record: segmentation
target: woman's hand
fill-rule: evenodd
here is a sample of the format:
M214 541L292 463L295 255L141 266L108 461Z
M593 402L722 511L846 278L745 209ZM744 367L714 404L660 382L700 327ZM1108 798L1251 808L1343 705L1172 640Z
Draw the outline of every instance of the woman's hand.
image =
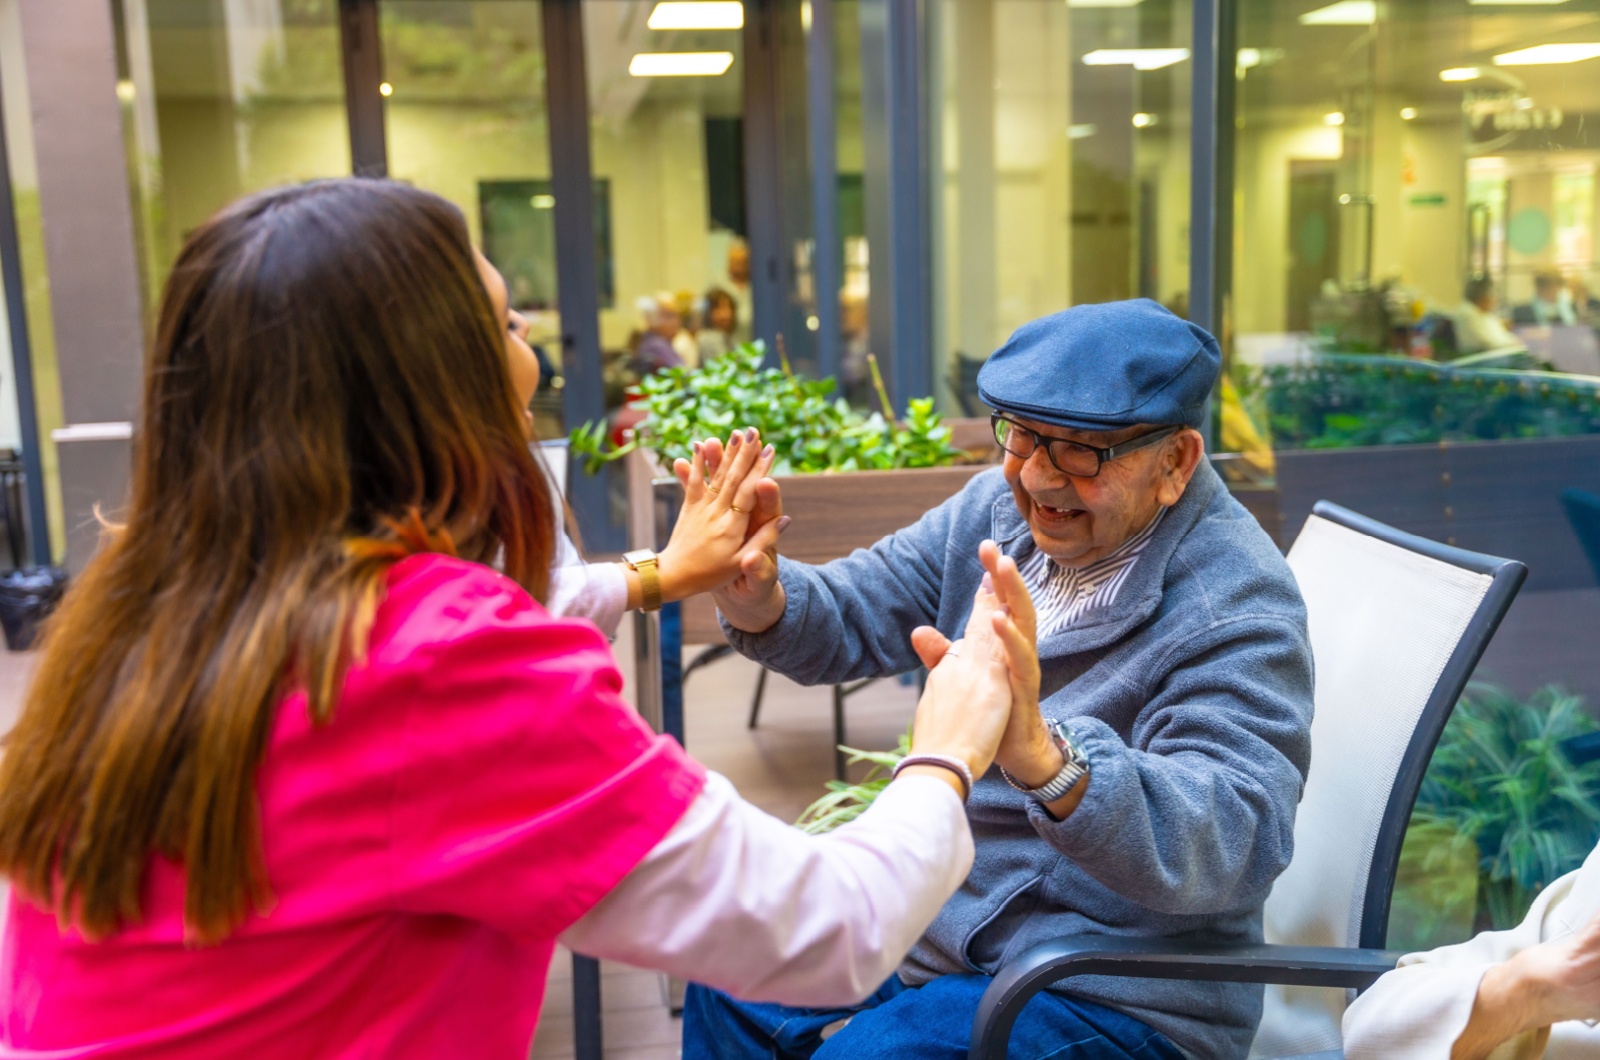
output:
M775 549L777 539L788 521L769 514L776 504L777 485L766 477L775 457L771 446L762 449L756 428L746 428L731 435L726 447L714 440L696 443L692 460L676 460L673 469L683 489L683 503L669 542L660 554L658 565L663 600L669 602L723 587L741 577L742 566L752 555L763 556Z
M1513 1037L1569 1020L1600 1018L1600 915L1574 933L1535 945L1488 970L1480 981L1469 1021L1452 1047L1451 1060L1479 1060Z
M935 661L914 719L912 753L949 755L966 762L975 779L985 774L993 761L1011 714L1012 696L1004 646L995 617L1000 605L997 596L986 586L978 589L963 639L953 644L946 641L939 659ZM931 627L919 627L913 634L913 643L927 642Z

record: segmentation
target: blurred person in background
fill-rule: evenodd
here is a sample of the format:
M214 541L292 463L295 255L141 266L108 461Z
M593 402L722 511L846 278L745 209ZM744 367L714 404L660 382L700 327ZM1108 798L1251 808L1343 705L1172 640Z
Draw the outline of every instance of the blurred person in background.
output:
M697 336L702 327L693 293L686 290L680 290L673 295L674 307L679 315L680 329L672 339L673 348L685 365L692 368L699 366L700 358Z
M1493 280L1486 276L1474 276L1465 284L1463 301L1451 316L1457 353L1463 355L1501 349L1522 347L1524 342L1508 329L1497 312L1497 298Z
M700 362L705 363L727 353L736 343L735 336L740 324L737 302L726 289L714 287L706 292L704 299L704 325L697 336Z
M1514 326L1570 325L1577 322L1570 293L1560 272L1548 269L1537 272L1534 277L1535 291L1532 301L1514 308L1511 321Z
M632 370L641 378L665 369L684 366L684 361L677 350L674 341L682 329L682 320L672 295L662 292L654 296L642 299L637 304L646 324L633 353Z
M1587 279L1580 275L1575 275L1568 280L1569 297L1578 322L1591 325L1600 324L1600 299L1593 295Z
M752 335L751 326L753 315L753 299L750 282L751 275L750 252L748 245L742 237L737 237L730 243L727 253L725 282L722 286L732 295L736 304L734 344L750 341Z
M668 738L653 735L621 697L622 680L595 626L547 612L558 505L528 445L538 369L499 273L472 249L462 213L444 199L404 184L364 179L320 182L251 196L221 211L188 237L168 281L147 366L129 509L76 581L47 629L36 677L0 765L0 867L12 884L0 962L0 1052L9 1057L520 1058L527 1055L555 945L715 983L744 997L811 1005L844 1003L871 993L959 885L973 858L963 799L996 754L1013 707L1002 640L1018 634L992 591L976 592L964 641L932 670L915 719L914 759L860 819L828 837L810 837L756 810ZM642 606L743 578L743 565L778 541L771 451L747 428L676 463L685 505L665 551L627 556Z

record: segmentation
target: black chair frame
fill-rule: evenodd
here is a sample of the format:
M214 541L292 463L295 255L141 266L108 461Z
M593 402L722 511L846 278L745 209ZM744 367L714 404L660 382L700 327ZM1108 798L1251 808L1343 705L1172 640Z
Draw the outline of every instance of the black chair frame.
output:
M1035 945L1001 968L982 998L974 1023L968 1060L1004 1060L1011 1030L1024 1005L1037 993L1067 978L1086 974L1364 989L1397 963L1401 954L1383 949L1405 829L1429 761L1445 725L1485 649L1528 575L1523 563L1464 550L1409 534L1322 500L1313 509L1315 515L1381 541L1492 578L1489 589L1440 674L1419 719L1393 784L1375 845L1364 898L1359 947L1308 947L1268 944L1229 944L1112 936L1072 936Z

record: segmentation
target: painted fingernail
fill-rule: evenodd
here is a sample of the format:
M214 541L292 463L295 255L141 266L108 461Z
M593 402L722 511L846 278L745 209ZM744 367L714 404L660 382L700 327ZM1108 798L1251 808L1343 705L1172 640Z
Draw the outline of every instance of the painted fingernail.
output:
M702 449L702 443L698 441L693 443L692 449L693 453L697 458L701 455Z
M768 444L763 450L761 454L762 458L769 459L775 454L775 448L772 444Z
M792 516L784 515L777 520L777 529L779 534L785 532L788 527L792 522Z
M735 431L730 438L729 445L729 450L736 447L743 441L743 433L739 431Z
M753 427L747 427L745 431L745 441L750 442L755 442L758 438L758 431Z

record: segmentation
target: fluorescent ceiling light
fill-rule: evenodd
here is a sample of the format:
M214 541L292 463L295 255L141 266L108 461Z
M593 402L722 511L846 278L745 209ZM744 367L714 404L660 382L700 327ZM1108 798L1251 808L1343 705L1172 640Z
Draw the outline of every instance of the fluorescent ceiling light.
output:
M1342 126L1345 122L1345 115L1341 112L1336 111L1325 115L1323 121L1325 125L1332 126Z
M1158 121L1154 114L1143 112L1139 112L1132 115L1132 123L1135 128L1146 128L1155 125Z
M1481 71L1475 67L1462 67L1442 70L1439 75L1440 80L1446 82L1462 82L1474 80L1481 77Z
M1074 124L1069 126L1067 132L1068 138L1073 140L1086 138L1094 135L1097 131L1097 126L1092 123L1085 123L1083 124Z
M629 72L634 77L690 76L718 76L726 72L734 61L733 53L726 51L717 52L641 53L634 55L630 63Z
M737 0L717 0L713 2L685 2L681 0L664 0L655 6L647 22L648 28L655 30L735 30L744 26L743 4Z
M1418 112L1417 108L1411 107L1405 107L1400 110L1399 115L1402 120L1409 121L1413 120L1418 117Z
M1173 65L1190 57L1190 51L1183 48L1153 48L1149 49L1099 49L1084 55L1083 62L1087 65L1130 65L1139 70L1154 70Z
M1568 0L1468 0L1469 6L1551 6L1568 2Z
M1496 55L1493 60L1496 65L1503 66L1566 64L1600 57L1600 43L1555 43L1539 45Z
M1299 16L1298 22L1303 25L1371 25L1376 22L1377 12L1376 0L1338 0L1333 4L1310 11Z
M387 97L391 96L393 92L392 84L388 82L382 82L379 86L380 95Z
M554 208L555 202L554 196L550 194L537 194L531 197L530 202L531 208L546 210Z
M1067 5L1072 8L1130 8L1138 5L1142 0L1067 0Z

